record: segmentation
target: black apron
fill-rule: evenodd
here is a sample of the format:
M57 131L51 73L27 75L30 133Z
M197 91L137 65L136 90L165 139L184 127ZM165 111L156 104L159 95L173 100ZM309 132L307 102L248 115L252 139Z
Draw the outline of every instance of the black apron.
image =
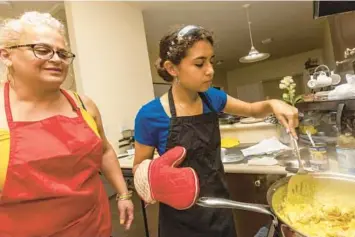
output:
M204 93L199 93L202 100L212 112L195 116L177 117L171 87L168 96L171 115L169 134L167 144L166 151L176 146L182 146L186 148L187 152L186 160L180 165L183 167L192 167L196 172L200 181L200 196L230 198L224 174L224 169L220 155L221 147L218 115L207 98ZM159 237L236 237L236 232L234 224L233 214L231 209L219 209L202 207L195 205L187 210L177 210L160 202L159 211Z

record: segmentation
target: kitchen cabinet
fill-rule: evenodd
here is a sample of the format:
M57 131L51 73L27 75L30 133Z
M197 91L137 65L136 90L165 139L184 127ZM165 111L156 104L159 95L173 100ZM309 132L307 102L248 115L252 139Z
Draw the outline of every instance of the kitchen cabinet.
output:
M243 202L258 204L262 204L267 205L266 197L268 188L277 180L285 176L286 175L268 174L249 174L227 173L226 177L227 177L228 186L231 194L231 198L236 201ZM235 221L237 232L237 237L254 237L258 230L264 226L269 227L271 223L272 219L270 216L258 213L248 211L240 210L234 210L235 217Z

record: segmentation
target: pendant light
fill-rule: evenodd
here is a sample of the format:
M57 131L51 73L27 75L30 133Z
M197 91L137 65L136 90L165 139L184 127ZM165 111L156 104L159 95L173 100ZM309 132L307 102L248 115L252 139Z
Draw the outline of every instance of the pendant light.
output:
M270 54L268 53L261 53L257 50L255 48L253 44L253 42L251 30L251 23L249 17L249 10L250 4L246 4L242 7L246 9L247 21L248 21L249 33L251 44L251 48L248 54L248 55L245 56L240 58L239 61L242 63L251 63L261 61L266 59L270 57Z

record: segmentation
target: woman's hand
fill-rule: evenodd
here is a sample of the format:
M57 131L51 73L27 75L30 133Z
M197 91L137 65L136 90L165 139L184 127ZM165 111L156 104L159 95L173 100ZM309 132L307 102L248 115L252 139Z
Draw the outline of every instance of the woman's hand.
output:
M286 129L289 133L290 131L294 137L297 138L297 134L295 128L298 127L299 122L298 115L298 111L296 107L291 106L284 102L280 100L270 100L270 105L272 109L272 111L280 122Z
M134 218L134 206L131 200L118 200L117 202L118 210L120 218L120 224L125 226L125 230L129 230L131 225Z

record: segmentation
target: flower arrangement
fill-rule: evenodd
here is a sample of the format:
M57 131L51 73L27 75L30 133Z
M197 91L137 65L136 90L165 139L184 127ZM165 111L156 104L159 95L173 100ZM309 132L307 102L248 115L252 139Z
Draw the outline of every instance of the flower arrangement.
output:
M296 88L296 84L291 76L285 76L280 82L279 87L281 90L285 90L285 91L282 95L282 99L287 103L293 106L295 106L295 104L302 101L303 99L302 95L295 96Z

